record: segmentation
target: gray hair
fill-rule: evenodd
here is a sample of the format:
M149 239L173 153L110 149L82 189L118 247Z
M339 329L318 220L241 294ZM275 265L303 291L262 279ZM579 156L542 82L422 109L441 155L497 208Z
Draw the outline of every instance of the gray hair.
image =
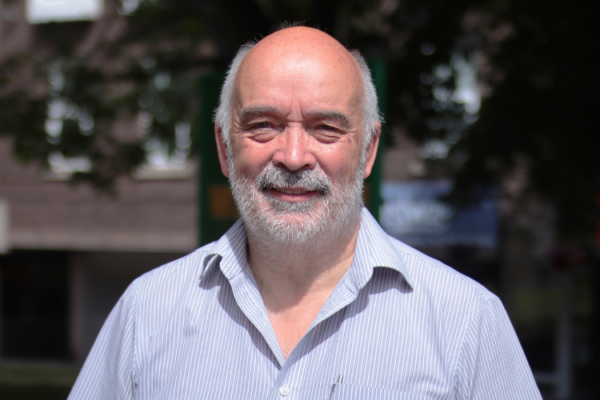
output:
M228 149L230 149L230 134L233 116L232 114L234 99L235 82L240 66L247 55L257 43L255 42L248 42L240 47L229 68L221 91L219 103L214 115L215 121L221 128L223 139ZM363 149L363 156L376 131L375 123L383 121L378 107L376 90L373 83L370 70L363 56L356 49L349 52L358 64L363 82L364 91L362 100L363 112L363 130L364 134Z

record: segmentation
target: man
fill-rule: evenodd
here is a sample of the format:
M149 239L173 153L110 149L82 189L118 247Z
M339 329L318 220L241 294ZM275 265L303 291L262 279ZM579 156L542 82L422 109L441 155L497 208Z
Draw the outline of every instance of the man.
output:
M244 46L233 61L221 97L215 127L222 172L228 176L242 218L220 240L137 279L125 293L105 323L69 399L411 399L540 399L539 393L517 339L500 301L483 287L442 264L387 236L361 204L362 181L371 172L381 131L375 93L365 61L356 53L351 53L326 33L306 27L293 27L276 32L253 46Z

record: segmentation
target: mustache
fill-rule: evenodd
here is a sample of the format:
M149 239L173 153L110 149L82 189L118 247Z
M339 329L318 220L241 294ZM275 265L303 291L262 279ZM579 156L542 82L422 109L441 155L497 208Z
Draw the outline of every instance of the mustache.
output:
M333 189L333 184L323 170L318 167L312 170L292 171L274 165L270 162L261 172L256 179L256 188L260 191L265 191L271 189L300 189L310 191L316 191L325 196L329 195Z

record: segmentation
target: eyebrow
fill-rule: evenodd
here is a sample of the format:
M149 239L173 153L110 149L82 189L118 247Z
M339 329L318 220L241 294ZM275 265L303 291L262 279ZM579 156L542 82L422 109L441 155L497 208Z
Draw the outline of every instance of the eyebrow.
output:
M239 115L239 119L242 121L246 121L254 117L261 116L261 115L275 113L276 109L272 107L248 107L240 110Z
M345 129L349 129L352 125L348 117L344 114L338 111L310 111L304 114L306 118L313 119L328 120L337 122L339 124ZM239 117L241 121L246 121L255 117L267 114L278 113L277 109L273 107L266 107L256 106L254 107L249 107L242 109L239 113Z
M348 117L344 114L340 112L336 111L314 111L306 113L306 117L317 119L334 121L341 125L345 129L349 129L352 125Z

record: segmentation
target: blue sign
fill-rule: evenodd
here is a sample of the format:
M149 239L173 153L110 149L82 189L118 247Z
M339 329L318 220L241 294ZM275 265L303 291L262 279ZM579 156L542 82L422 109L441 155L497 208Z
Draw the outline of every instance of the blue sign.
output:
M489 248L495 248L497 244L498 226L496 207L496 200L489 198L467 208L455 209L439 199L452 190L452 183L447 180L434 180L432 181L417 181L383 182L382 187L382 198L383 202L380 212L380 221L383 228L390 235L410 245L417 247L438 247L454 245L464 245Z

